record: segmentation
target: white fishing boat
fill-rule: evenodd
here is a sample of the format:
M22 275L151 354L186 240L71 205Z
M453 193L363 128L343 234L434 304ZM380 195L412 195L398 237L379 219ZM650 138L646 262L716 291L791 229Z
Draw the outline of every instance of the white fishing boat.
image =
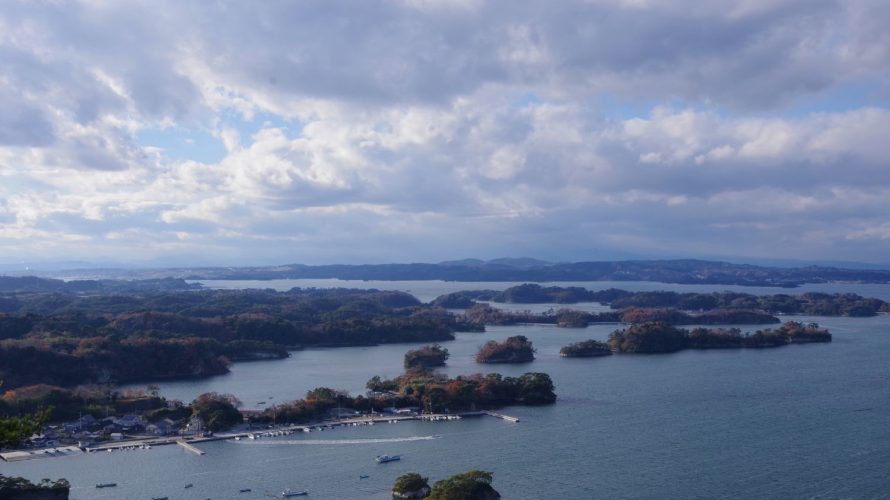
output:
M309 491L303 490L299 491L290 489L285 489L281 494L281 498L287 498L301 496L307 496Z

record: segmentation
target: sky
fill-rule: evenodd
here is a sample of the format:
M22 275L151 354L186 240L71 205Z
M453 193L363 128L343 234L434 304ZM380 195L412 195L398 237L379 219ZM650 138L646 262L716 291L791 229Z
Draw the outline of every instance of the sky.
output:
M426 262L473 257L527 256L560 261L677 257L890 262L890 3L885 0L589 0L544 2L520 0L99 1L8 0L0 3L0 263L66 261L153 265Z

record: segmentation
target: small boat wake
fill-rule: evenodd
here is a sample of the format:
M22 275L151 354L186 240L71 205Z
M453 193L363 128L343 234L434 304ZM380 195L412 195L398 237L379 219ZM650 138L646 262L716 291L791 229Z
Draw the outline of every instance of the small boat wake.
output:
M265 441L261 440L249 441L229 441L229 442L242 445L352 445L407 442L418 441L426 441L441 438L438 434L429 436L416 436L396 438L378 438L356 439L342 439L320 440L271 440Z

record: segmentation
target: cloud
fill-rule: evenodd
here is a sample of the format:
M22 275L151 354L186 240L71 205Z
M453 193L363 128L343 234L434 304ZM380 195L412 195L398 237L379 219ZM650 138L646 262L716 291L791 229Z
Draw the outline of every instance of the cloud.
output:
M233 261L433 260L465 256L534 255L562 260L626 254L685 255L800 256L799 240L810 258L885 259L889 180L885 134L890 114L881 100L890 71L889 8L880 0L711 2L600 0L544 4L528 1L317 1L250 4L127 2L8 2L0 6L0 225L0 255L111 256L123 252L138 260L174 255L212 255ZM142 133L158 131L198 131L219 146L219 154L187 157L171 132L148 144Z

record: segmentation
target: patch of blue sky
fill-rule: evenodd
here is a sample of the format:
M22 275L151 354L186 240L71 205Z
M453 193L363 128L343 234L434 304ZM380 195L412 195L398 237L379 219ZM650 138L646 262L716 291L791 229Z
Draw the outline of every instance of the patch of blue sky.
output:
M264 112L255 113L250 120L245 120L242 114L233 110L221 113L220 118L220 128L234 128L240 133L243 142L249 140L249 138L261 130L268 128L276 128L282 130L288 138L292 139L298 137L302 132L303 124L300 120L283 117L272 113Z
M165 157L177 160L191 160L209 164L221 161L226 155L226 150L220 138L216 136L208 129L201 127L193 127L174 126L165 128L157 127L149 127L141 129L136 135L137 142L143 146L161 148Z
M691 110L699 112L711 112L723 116L725 111L716 108L706 102L692 102L684 99L676 98L668 100L644 99L637 97L622 97L608 93L603 93L591 99L588 105L595 113L607 120L615 120L620 121L638 118L651 118L654 109L661 107L676 110Z
M890 96L887 91L888 87L887 82L882 82L878 80L845 84L819 93L802 95L796 98L788 112L789 116L799 117L817 113L839 113L869 107L890 108Z
M679 100L665 102L652 99L622 98L612 94L602 93L588 100L585 104L586 108L602 118L616 120L623 120L649 117L653 109L658 106L665 106L677 109L685 109L689 108L704 109L704 106L695 105ZM543 104L547 101L534 93L524 93L514 101L514 106L521 108Z
M144 128L137 133L137 140L140 145L160 148L167 158L178 160L191 160L206 163L216 163L222 160L227 154L223 141L214 131L204 126L189 126L178 125L169 127L156 126ZM276 128L282 130L286 136L292 139L297 137L302 133L303 125L299 120L288 119L269 113L257 113L249 120L245 120L241 114L231 111L225 111L219 115L217 125L218 129L233 128L239 132L242 144L246 145L250 143L250 137L265 128Z
M518 98L515 102L515 106L519 108L524 108L530 106L541 104L543 101L537 94L533 93L525 93Z

